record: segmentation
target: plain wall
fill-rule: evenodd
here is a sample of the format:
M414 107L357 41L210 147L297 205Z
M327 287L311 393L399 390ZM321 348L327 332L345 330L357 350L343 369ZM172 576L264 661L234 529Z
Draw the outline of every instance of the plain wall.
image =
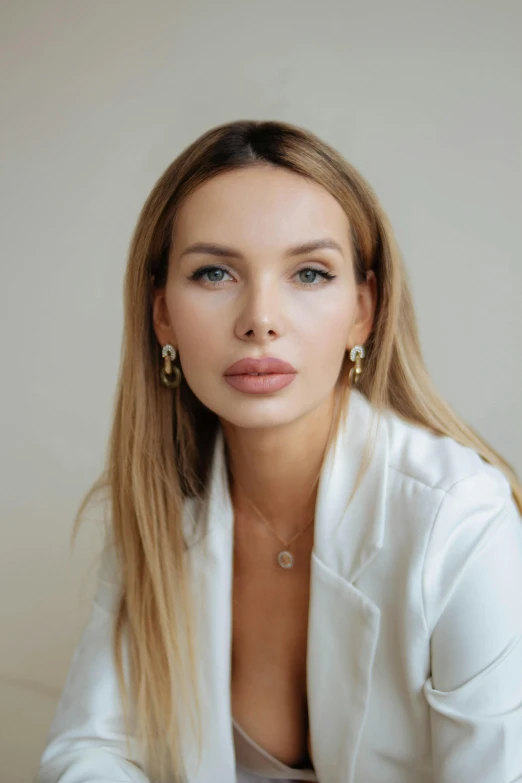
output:
M0 42L2 187L1 346L2 360L0 546L0 781L24 783L33 778L72 653L88 615L101 539L96 514L83 524L74 554L68 554L72 521L83 494L102 469L113 403L122 329L122 283L130 237L141 206L158 176L186 145L208 128L236 118L283 119L311 129L340 150L374 186L392 221L409 271L425 358L436 385L458 412L522 473L521 263L522 9L521 2L411 2L314 2L284 0L207 2L6 0L0 3Z

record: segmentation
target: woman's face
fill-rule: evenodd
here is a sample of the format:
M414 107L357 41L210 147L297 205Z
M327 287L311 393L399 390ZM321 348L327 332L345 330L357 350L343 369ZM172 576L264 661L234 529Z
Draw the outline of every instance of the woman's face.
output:
M372 326L374 285L355 285L348 219L339 204L323 187L288 170L264 165L223 173L204 183L185 200L175 223L166 287L156 293L153 311L154 329L161 345L171 343L177 350L182 371L195 396L222 419L239 427L268 427L287 424L309 413L332 396L346 350L366 341ZM274 391L273 380L226 380L226 370L239 359L265 357L281 359L293 366L295 373L279 380L292 381ZM321 241L325 246L297 252L296 247ZM247 388L249 384L269 385L269 391ZM213 247L193 247L204 243Z

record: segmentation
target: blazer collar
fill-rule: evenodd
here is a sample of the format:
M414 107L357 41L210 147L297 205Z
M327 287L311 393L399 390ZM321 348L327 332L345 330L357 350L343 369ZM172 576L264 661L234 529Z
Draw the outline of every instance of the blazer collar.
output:
M352 388L345 422L324 464L318 491L311 569L307 659L307 686L312 755L317 776L321 783L353 782L364 724L368 709L374 663L380 631L380 610L360 586L361 576L382 550L385 532L387 485L388 441L387 428L382 418L361 393ZM368 440L374 444L369 465L350 501Z
M369 691L380 622L380 609L354 584L383 547L385 517L387 442L386 429L367 399L356 389L352 388L342 425L325 459L318 486L311 573L308 636L307 684L313 759L318 779L323 783L335 783L339 780L352 781ZM201 664L204 692L203 754L199 765L189 777L191 783L205 783L211 778L230 783L236 782L230 699L232 608L233 542L234 515L228 485L223 432L219 427L213 456L208 492L205 501L186 503L185 528L205 531L189 549L191 566L199 604ZM367 439L376 436L376 444L370 464L350 503Z
M382 548L384 537L384 504L386 495L385 468L387 457L387 442L384 429L376 411L363 394L356 389L351 389L345 421L326 458L320 478L317 495L314 540L314 554L328 567L348 582L356 580ZM375 446L370 463L349 505L350 498L355 486L367 439L375 436Z

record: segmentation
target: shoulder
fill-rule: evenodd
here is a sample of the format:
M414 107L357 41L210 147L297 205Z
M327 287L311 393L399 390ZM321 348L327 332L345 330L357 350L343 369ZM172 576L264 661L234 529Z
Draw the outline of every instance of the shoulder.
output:
M510 528L510 535L518 541L522 530L520 512L514 500L510 483L501 469L486 462L473 448L462 445L451 437L436 434L420 425L407 421L391 411L385 411L384 418L388 445L387 480L389 507L403 529L409 531L410 538L418 543L427 571L438 573L446 556L461 564L483 543L498 536L500 528Z
M463 445L451 437L435 433L419 424L404 419L394 411L386 410L383 415L388 438L388 469L426 487L435 490L440 497L447 493L457 497L462 494L475 493L479 496L497 496L499 500L511 501L511 487L507 478L501 470L485 461L473 448Z
M110 533L106 536L103 548L99 556L98 563L97 583L94 598L94 605L110 612L115 612L117 608L122 589L122 572L116 548Z
M488 463L472 448L464 446L451 437L438 435L419 425L407 421L390 410L383 415L388 444L387 468L390 506L396 515L394 539L405 540L397 534L397 527L407 531L407 540L411 541L421 573L423 611L427 629L431 633L459 583L466 577L471 593L483 582L491 587L510 564L512 574L522 568L522 519L507 478L500 469Z

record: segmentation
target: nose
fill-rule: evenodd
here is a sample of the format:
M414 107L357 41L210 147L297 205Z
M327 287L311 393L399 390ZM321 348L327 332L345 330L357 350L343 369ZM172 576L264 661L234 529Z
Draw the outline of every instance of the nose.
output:
M235 325L235 333L239 339L257 342L264 342L268 340L273 340L282 335L284 331L283 324L283 313L280 299L274 285L271 285L268 280L246 288L240 303L240 310Z

